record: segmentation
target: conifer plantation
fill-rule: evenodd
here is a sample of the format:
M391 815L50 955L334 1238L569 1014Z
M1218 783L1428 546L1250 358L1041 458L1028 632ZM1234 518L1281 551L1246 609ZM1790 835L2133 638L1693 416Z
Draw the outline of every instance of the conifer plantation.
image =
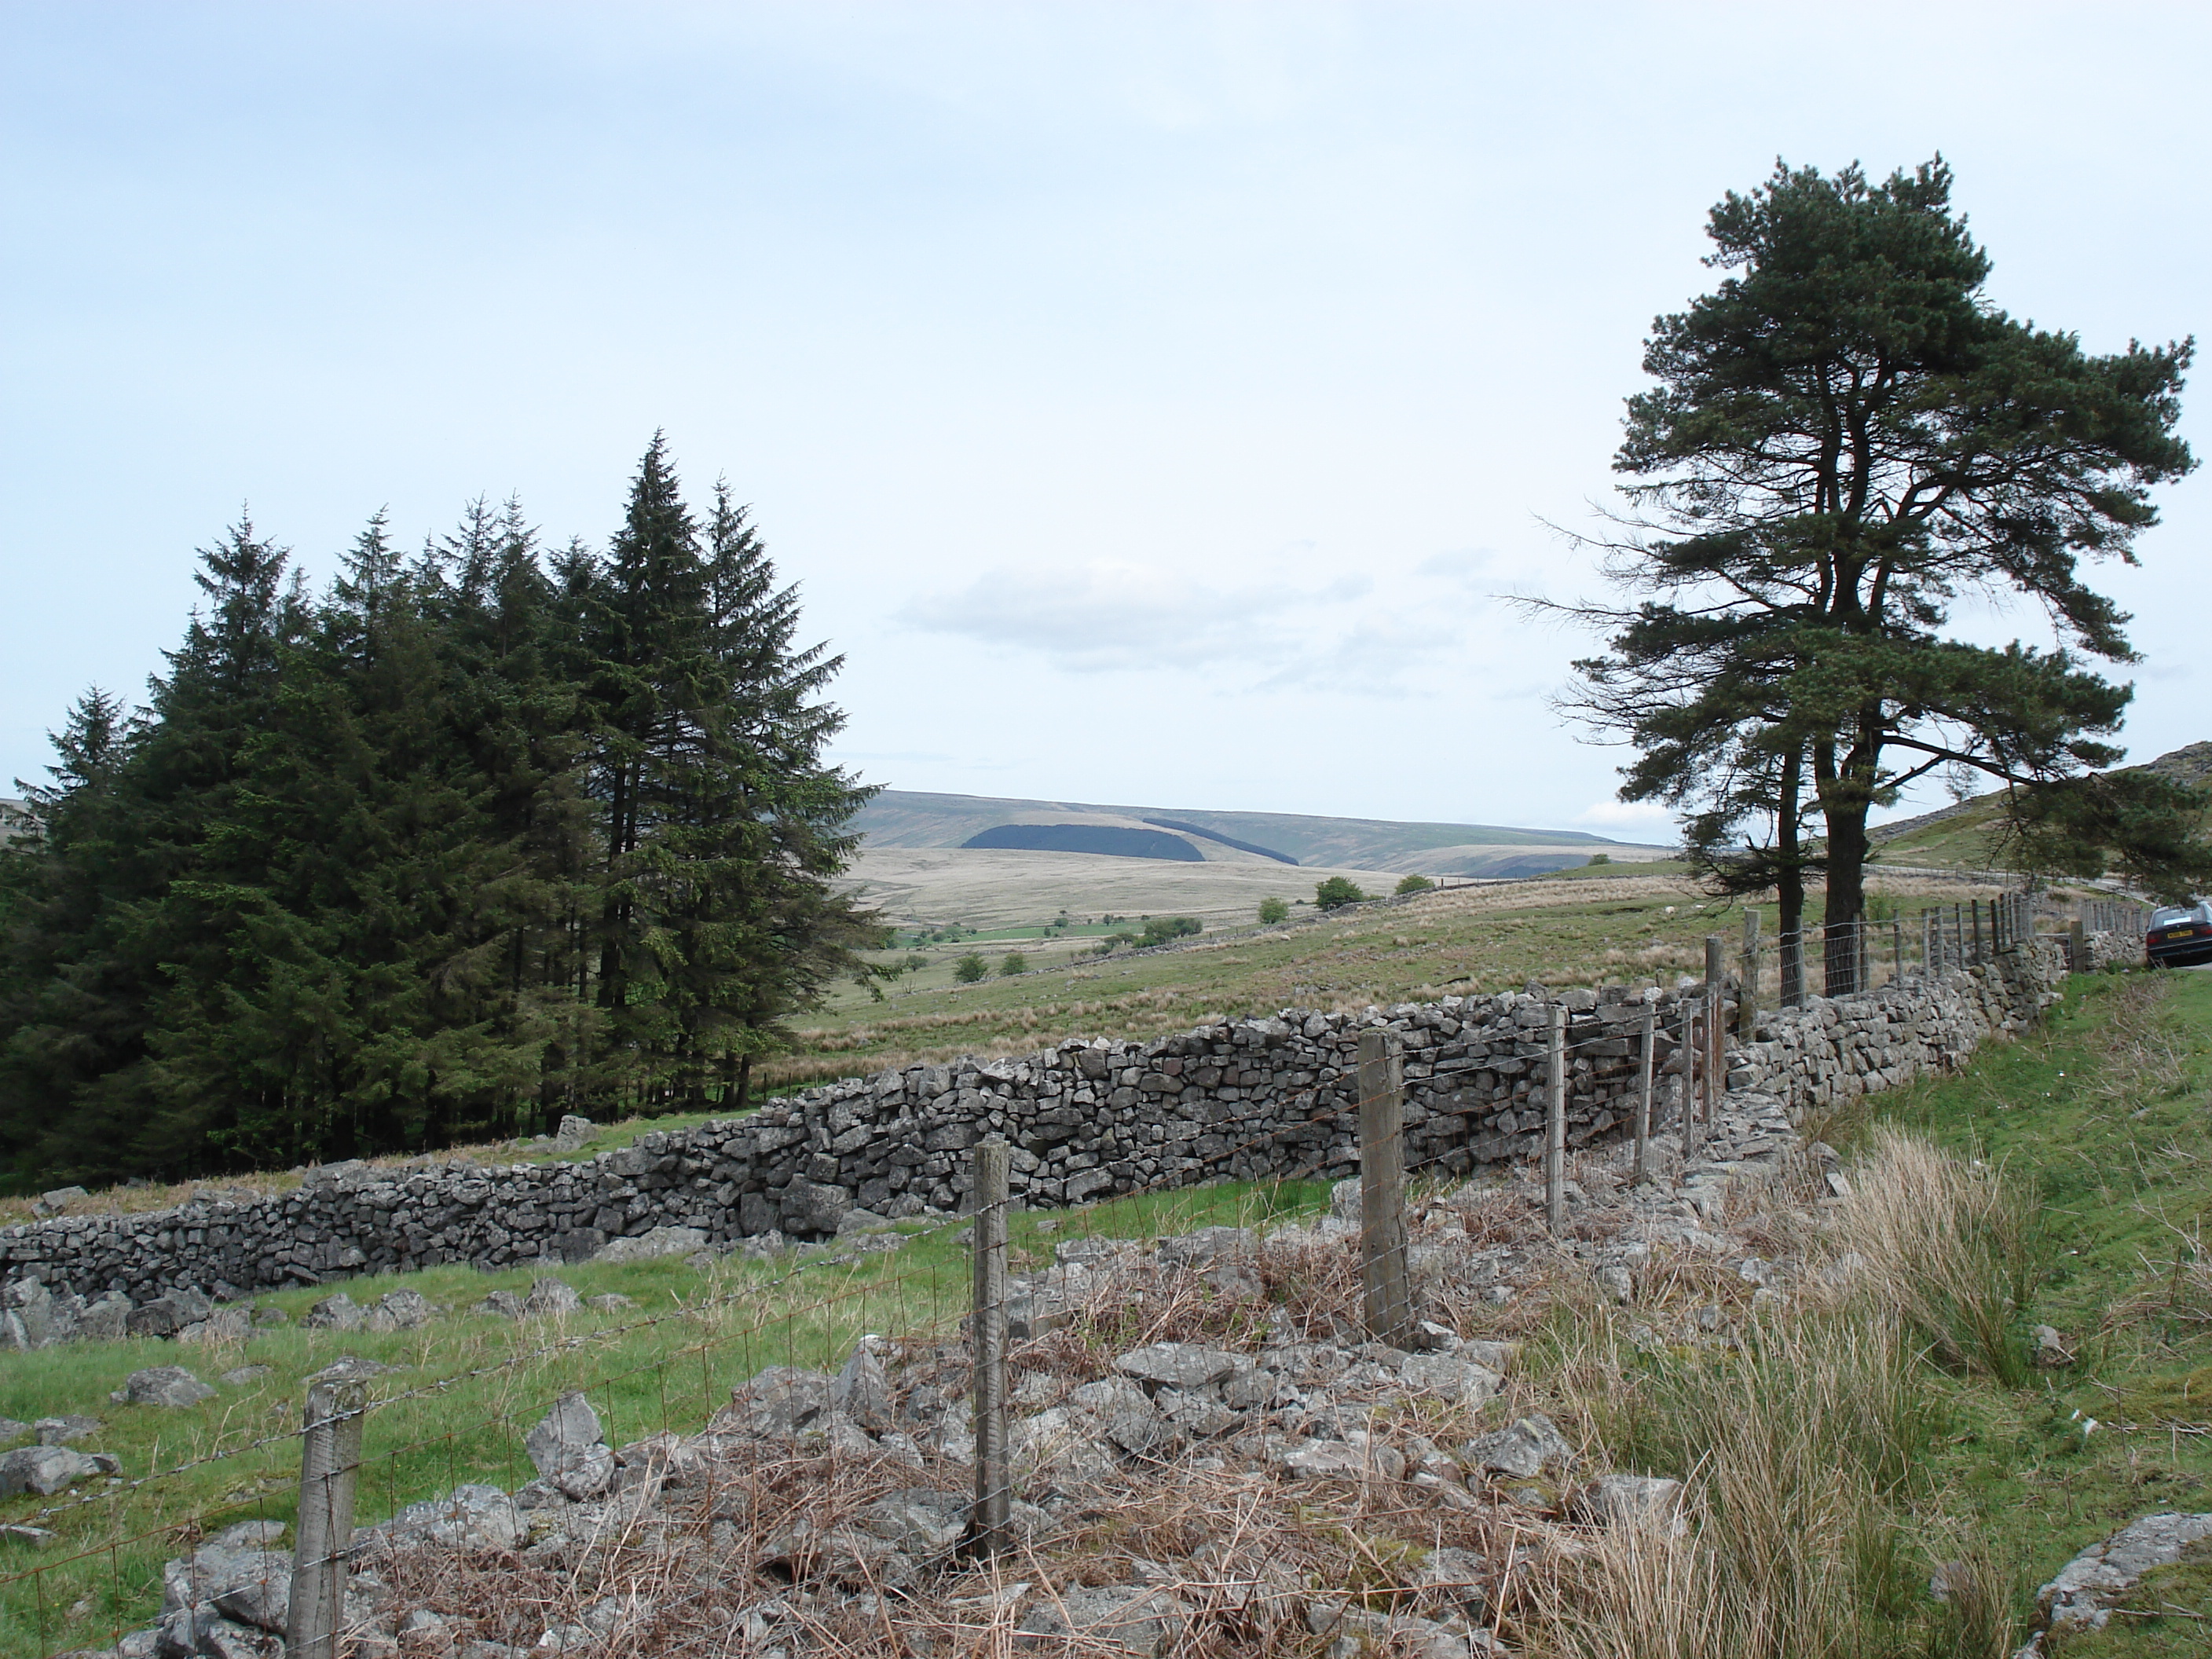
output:
M95 690L79 701L54 738L58 754L0 866L0 1143L15 1186L279 1166L534 1133L559 1117L738 1107L754 1061L833 978L868 975L854 950L878 942L874 920L831 888L858 841L847 824L872 792L822 758L842 718L823 695L842 659L794 643L799 605L726 486L695 514L657 436L636 472L622 527L606 549L540 550L518 506L470 507L454 534L403 555L379 515L358 537L325 593L312 594L279 549L242 522L202 556L200 604L141 710Z

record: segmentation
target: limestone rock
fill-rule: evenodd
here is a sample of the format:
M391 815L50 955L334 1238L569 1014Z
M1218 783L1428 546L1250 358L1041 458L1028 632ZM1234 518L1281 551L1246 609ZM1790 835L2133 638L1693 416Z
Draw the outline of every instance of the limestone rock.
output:
M705 1231L696 1227L664 1225L654 1227L644 1234L615 1239L597 1251L591 1260L608 1263L632 1262L669 1255L688 1255L704 1249L708 1242Z
M562 1317L580 1311L583 1304L580 1294L563 1280L553 1276L534 1279L532 1290L522 1304L522 1313L532 1317Z
M49 1497L101 1472L101 1466L89 1456L64 1446L42 1444L21 1448L0 1456L0 1498L31 1493Z
M817 1427L830 1411L833 1380L821 1372L773 1365L733 1391L732 1409L742 1428L761 1438L791 1438L809 1429Z
M124 1388L110 1396L119 1403L181 1407L190 1407L215 1395L216 1391L183 1367L164 1366L143 1369L130 1375Z
M1060 1649L1073 1642L1089 1651L1135 1655L1152 1659L1165 1651L1185 1626L1188 1608L1173 1595L1141 1585L1115 1585L1096 1588L1071 1588L1040 1595L1014 1638L1018 1650Z
M1236 1357L1229 1352L1187 1343L1163 1343L1152 1345L1120 1356L1114 1362L1116 1370L1146 1383L1188 1390L1218 1383L1236 1370Z
M605 1443L599 1418L582 1393L574 1391L562 1395L547 1415L526 1437L526 1449L539 1475L573 1501L583 1501L604 1492L614 1477L616 1460Z
M2038 1602L2052 1632L2101 1630L2110 1620L2110 1611L2150 1569L2175 1563L2185 1546L2212 1537L2212 1513L2165 1513L2147 1516L2082 1551L2039 1590Z
M1455 1355L1419 1353L1407 1356L1400 1364L1399 1376L1409 1387L1449 1398L1468 1406L1479 1406L1494 1396L1504 1383L1504 1378L1491 1368Z
M99 1419L81 1413L40 1419L31 1426L38 1443L43 1445L69 1445L88 1438L100 1432L103 1425Z
M1585 1488L1579 1498L1579 1509L1592 1521L1609 1527L1664 1531L1674 1537L1686 1535L1689 1526L1681 1510L1684 1490L1681 1481L1668 1478L1616 1474L1600 1477Z
M512 1550L526 1531L522 1512L507 1493L489 1486L470 1484L459 1486L447 1497L410 1505L372 1531L395 1542L422 1541L464 1550Z
M1571 1468L1575 1454L1547 1416L1532 1413L1498 1431L1475 1437L1461 1449L1462 1462L1477 1468L1521 1480L1535 1479L1548 1470Z
M309 1328L347 1331L359 1330L363 1325L364 1311L346 1293L339 1292L318 1301L310 1308L302 1322Z

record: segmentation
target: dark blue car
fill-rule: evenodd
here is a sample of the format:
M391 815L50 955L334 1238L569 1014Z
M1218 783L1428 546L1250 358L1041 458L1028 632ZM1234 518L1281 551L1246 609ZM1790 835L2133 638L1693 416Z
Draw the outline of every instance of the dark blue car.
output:
M2153 912L2146 936L2147 956L2151 967L2188 966L2212 961L2212 903L2201 902L2187 907L2163 907Z

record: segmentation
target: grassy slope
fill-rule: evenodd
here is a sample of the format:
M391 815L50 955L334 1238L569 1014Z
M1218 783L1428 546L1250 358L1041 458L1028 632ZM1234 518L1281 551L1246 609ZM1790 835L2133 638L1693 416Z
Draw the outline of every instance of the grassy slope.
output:
M1954 1384L1955 1427L1931 1474L1955 1511L1976 1516L2018 1567L2023 1589L2042 1582L2081 1547L2128 1521L2161 1510L2212 1510L2212 1267L2200 1245L2212 1208L2212 1134L2208 1133L2206 1086L2212 1082L2212 975L2076 979L2067 1004L2037 1036L1989 1052L1964 1074L1878 1101L1881 1115L1926 1132L1953 1148L1996 1160L2041 1191L2053 1272L2029 1318L2059 1328L2079 1357L2075 1366L2043 1373L2031 1388L2008 1392L1985 1382ZM2212 1581L2201 1566L2170 1574L2134 1605L2152 1617L2116 1619L2108 1632L2066 1645L2066 1655L2199 1656L2211 1648ZM2081 1419L2104 1425L2085 1435Z
M1070 1036L1149 1036L1190 1028L1207 1017L1272 1013L1285 1006L1334 1009L1520 988L1531 979L1553 986L1650 981L1702 971L1702 939L1718 933L1735 951L1743 930L1741 907L1708 900L1681 875L1653 875L1642 866L1604 866L1508 887L1444 890L1408 903L1355 908L1271 930L1250 931L1166 952L1098 958L1066 944L1034 953L1035 971L960 988L951 984L951 958L969 946L938 947L941 959L878 1002L849 992L801 1032L805 1051L769 1067L771 1078L797 1081L970 1054L1030 1053ZM1905 906L1966 893L1907 880L1898 886ZM1771 939L1774 911L1768 906L1761 920Z
M46 1549L0 1541L0 1580L44 1566L45 1577L0 1582L0 1655L32 1655L109 1642L117 1632L149 1623L159 1607L159 1567L198 1536L243 1519L292 1520L296 1510L299 1411L307 1376L347 1354L399 1368L376 1380L376 1397L404 1396L441 1378L452 1386L373 1410L366 1428L358 1522L367 1524L471 1480L513 1489L532 1477L522 1437L562 1390L585 1388L616 1446L665 1429L696 1432L738 1382L771 1364L836 1367L864 1331L916 1334L952 1328L969 1306L969 1257L945 1223L899 1250L836 1263L823 1250L770 1264L728 1258L704 1274L674 1260L563 1268L560 1276L587 1296L613 1290L634 1297L635 1308L519 1324L466 1311L492 1289L529 1290L528 1272L483 1275L462 1267L348 1282L343 1288L361 1304L402 1283L427 1295L445 1314L420 1330L380 1334L304 1329L296 1321L329 1287L264 1297L294 1319L222 1352L146 1340L82 1344L0 1358L0 1414L23 1420L78 1413L102 1419L104 1430L81 1446L116 1454L131 1480L270 1436L271 1444L204 1463L85 1505L29 1495L0 1501L0 1522L33 1522L61 1535ZM1010 1222L1017 1269L1047 1261L1055 1231L1146 1237L1309 1212L1327 1203L1322 1182L1282 1182L1266 1187L1230 1185L1127 1199L1065 1215L1016 1214ZM183 1364L209 1382L235 1366L267 1365L270 1372L185 1410L111 1405L106 1395L140 1367ZM97 1479L70 1496L101 1492Z

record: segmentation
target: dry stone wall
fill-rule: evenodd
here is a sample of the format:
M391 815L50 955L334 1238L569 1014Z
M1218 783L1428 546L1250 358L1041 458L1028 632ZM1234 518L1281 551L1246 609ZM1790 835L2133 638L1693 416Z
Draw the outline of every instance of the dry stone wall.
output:
M773 1230L800 1237L830 1235L856 1206L890 1218L957 1211L968 1194L967 1147L988 1133L1013 1142L1014 1191L1033 1207L1217 1179L1346 1175L1357 1170L1355 1053L1362 1030L1382 1026L1398 1034L1405 1057L1407 1163L1416 1172L1463 1173L1477 1164L1534 1156L1540 1141L1548 1001L1533 991L1347 1013L1300 1012L1214 1024L1147 1043L1073 1040L1038 1055L899 1069L817 1088L742 1118L641 1136L634 1146L581 1162L486 1167L459 1162L395 1170L348 1164L319 1169L297 1190L252 1201L205 1200L148 1214L70 1216L0 1230L0 1346L38 1343L10 1310L36 1308L47 1332L64 1334L82 1310L135 1304L191 1289L227 1300L288 1285L465 1261L489 1269L550 1258L575 1261L659 1227L694 1227L719 1246ZM1955 1065L1990 1032L2032 1021L2062 975L2057 947L2039 940L1990 964L1765 1016L1750 1043L1732 1047L1729 1085L1779 1097L1796 1116L1809 1107ZM1632 1109L1646 996L1656 1003L1662 1030L1656 1063L1672 1059L1676 994L1568 991L1570 1143L1620 1132Z

